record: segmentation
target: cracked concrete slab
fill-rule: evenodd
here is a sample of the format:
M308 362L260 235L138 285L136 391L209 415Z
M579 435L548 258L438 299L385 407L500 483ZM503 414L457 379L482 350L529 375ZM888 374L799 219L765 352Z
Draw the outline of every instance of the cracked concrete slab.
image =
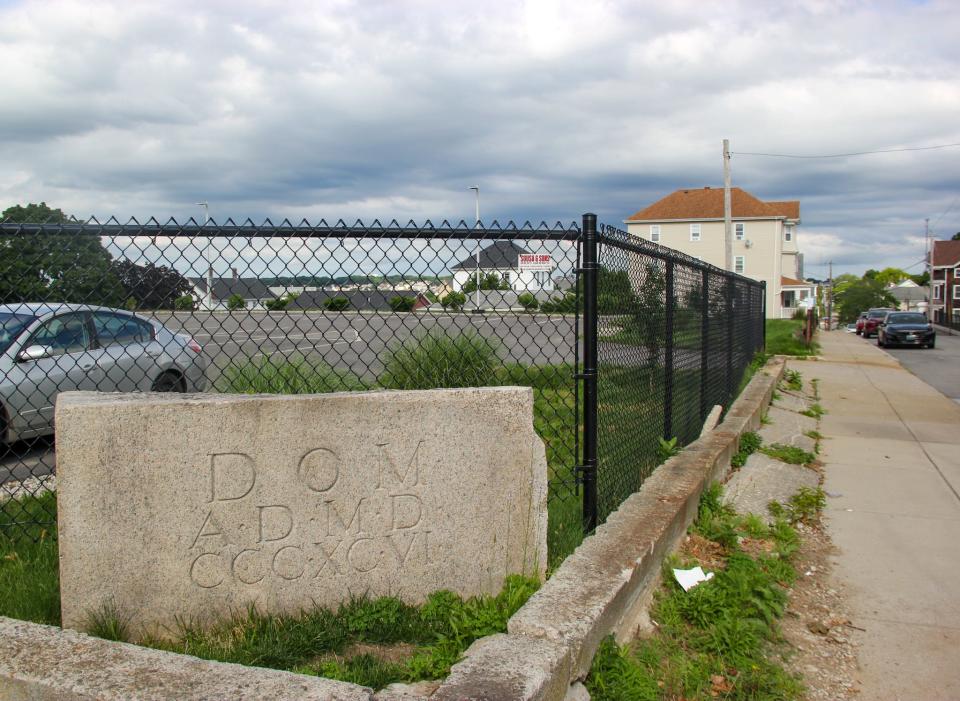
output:
M740 470L733 473L725 485L724 494L724 501L732 505L741 514L753 513L772 521L766 506L773 500L784 504L802 487L816 488L819 483L819 475L813 470L802 466L785 463L760 453L754 453Z
M816 440L804 434L806 434L817 429L817 420L798 413L777 408L772 406L768 411L766 416L770 423L763 425L758 432L765 445L776 443L795 446L809 452L815 452Z

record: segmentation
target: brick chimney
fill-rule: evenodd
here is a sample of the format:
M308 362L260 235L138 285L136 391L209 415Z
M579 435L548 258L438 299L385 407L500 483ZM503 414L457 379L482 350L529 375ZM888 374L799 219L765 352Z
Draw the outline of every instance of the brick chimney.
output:
M238 272L237 268L233 267L231 269L232 276L232 280L235 282L239 279Z

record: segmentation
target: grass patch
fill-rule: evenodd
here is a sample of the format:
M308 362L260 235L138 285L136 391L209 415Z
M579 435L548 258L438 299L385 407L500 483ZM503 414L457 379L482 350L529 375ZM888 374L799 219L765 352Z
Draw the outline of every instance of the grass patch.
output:
M738 451L731 460L731 466L735 468L740 468L744 466L749 456L755 452L760 448L762 441L758 433L752 432L746 432L740 436Z
M814 418L819 420L822 416L826 414L826 410L818 403L813 403L809 408L805 410L800 412L801 414L809 417Z
M798 334L801 330L804 322L797 320L784 320L767 320L766 324L765 345L765 352L772 355L810 356L819 354L820 349L819 344L813 340L808 347Z
M47 521L56 513L56 495L49 492L37 497L26 497L6 502L0 510L0 616L59 626L60 618L59 566L55 526L47 527L16 525L34 520Z
M305 394L363 390L370 388L357 377L348 371L336 369L321 360L309 359L302 356L276 354L229 362L215 386L220 392L247 394Z
M786 369L783 376L783 381L788 390L798 391L802 390L803 384L802 375L798 370Z
M145 645L213 660L286 670L347 681L377 688L396 682L443 678L473 641L484 636L505 632L507 621L540 586L535 579L510 576L499 595L473 597L465 600L449 591L434 592L421 607L410 606L395 598L353 599L334 611L319 607L296 616L266 616L251 608L207 630L184 626L177 641L145 640ZM351 648L390 647L402 642L414 646L399 660L365 651L351 656Z
M786 506L775 501L770 503L768 509L775 518L782 519L792 524L800 522L807 524L816 522L825 506L826 496L822 488L818 487L814 489L803 487L789 499Z
M760 448L763 453L771 457L786 463L798 465L806 465L811 463L817 458L814 454L795 446L776 443Z
M785 587L797 577L790 559L798 544L797 534L787 521L779 520L769 527L756 516L739 517L721 502L722 490L715 484L704 492L693 531L721 545L725 558L712 579L684 593L670 575L656 596L651 616L659 624L655 636L620 648L610 638L601 645L585 683L593 699L667 700L672 699L705 700L714 698L775 701L801 698L803 684L782 667L777 620L784 612L787 595ZM756 557L739 548L741 538L761 539L768 544ZM679 566L699 564L682 554L674 558Z
M379 384L385 388L406 390L421 389L474 387L494 384L496 369L500 362L497 356L498 343L475 332L470 331L450 336L438 331L432 331L414 337L387 349L380 358L385 368L379 379Z

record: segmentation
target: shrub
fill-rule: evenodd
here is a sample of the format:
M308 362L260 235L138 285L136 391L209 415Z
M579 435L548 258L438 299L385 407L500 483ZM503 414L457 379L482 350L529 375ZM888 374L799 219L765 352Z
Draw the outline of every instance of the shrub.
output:
M345 310L349 305L349 300L345 297L335 297L324 300L323 305L327 310L337 312Z
M288 305L295 300L299 295L291 293L289 293L274 299L268 300L264 303L267 310L272 311L281 311L287 308Z
M466 302L466 295L461 292L450 292L439 301L444 309L449 308L454 311L458 311L462 309Z
M243 298L240 294L235 294L230 295L227 301L227 308L232 311L242 309L245 307L245 302Z
M474 332L466 332L451 337L440 331L432 331L408 339L399 345L387 349L381 357L385 369L380 378L380 383L383 387L395 389L421 389L482 386L496 384L496 370L500 363L497 358L495 341L490 340Z
M577 311L578 303L576 292L568 291L564 293L563 297L546 300L540 306L540 310L545 313L573 313Z
M518 302L523 307L526 312L531 312L536 310L539 306L539 302L534 294L529 292L524 292L518 296Z
M191 311L196 309L196 303L194 299L190 294L177 297L174 301L174 309L180 311Z
M411 296L399 296L399 295L390 299L389 303L391 308L395 312L408 312L412 311L416 303L416 298Z

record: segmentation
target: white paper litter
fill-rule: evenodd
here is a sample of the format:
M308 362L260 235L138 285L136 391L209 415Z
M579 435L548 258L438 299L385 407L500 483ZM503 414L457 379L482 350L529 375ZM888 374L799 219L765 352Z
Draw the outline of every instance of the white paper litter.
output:
M674 576L685 592L702 582L710 580L715 575L711 572L705 574L700 565L694 568L685 570L681 569L673 569Z

